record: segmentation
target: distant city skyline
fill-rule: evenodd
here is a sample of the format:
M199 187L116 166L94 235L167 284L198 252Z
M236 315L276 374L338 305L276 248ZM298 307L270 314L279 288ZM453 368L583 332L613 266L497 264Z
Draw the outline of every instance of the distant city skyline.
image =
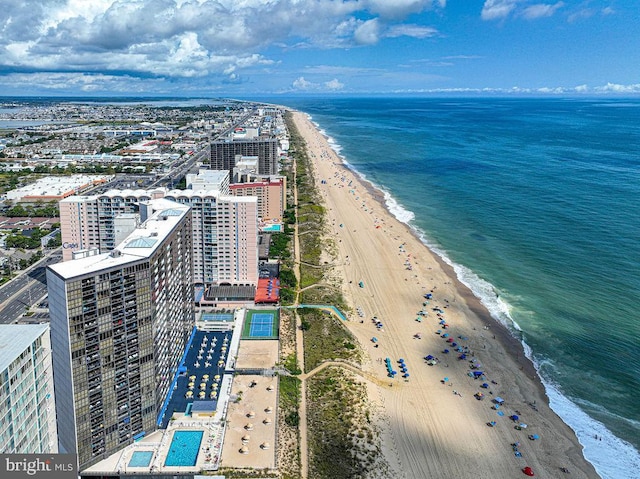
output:
M0 90L6 96L123 96L240 97L301 94L342 94L346 95L391 94L440 94L627 95L640 94L640 4L631 1L615 0L169 0L69 0L50 2L28 1L5 4L0 19Z

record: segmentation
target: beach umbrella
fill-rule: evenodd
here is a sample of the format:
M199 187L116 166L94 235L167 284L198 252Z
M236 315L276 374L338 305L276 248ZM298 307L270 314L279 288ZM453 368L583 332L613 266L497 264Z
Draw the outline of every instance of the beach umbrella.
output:
M444 382L448 382L449 380L449 378L448 377L444 377Z
M449 349L444 349L443 352L444 353L446 354L449 353Z
M484 383L479 387L486 388L484 389L488 388L488 384L487 383Z
M428 355L424 358L427 360L430 360L435 359L433 355Z
M510 416L510 419L514 421L517 421L519 418L519 416L514 414L515 415Z
M267 425L265 424L270 424L272 422L270 418L265 418L263 421L264 424Z
M453 338L448 338L447 341L449 343L453 343L454 339L453 341Z
M254 426L253 425L252 423L248 423L243 427L247 430L252 430Z
M534 473L531 467L527 466L522 469L522 470L525 475L530 476L534 476Z
M442 333L441 337L446 338L450 337L449 336L449 334L447 333L443 334Z
M242 437L242 441L243 443L247 443L250 439L250 435L246 434L243 436Z
M251 417L249 418L255 417L255 413L254 411L250 411L247 413L247 417Z
M270 448L270 444L267 442L265 442L260 445L260 447L264 450L266 450Z
M243 454L248 454L249 452L249 448L248 450L247 446L242 446L239 450L240 453Z

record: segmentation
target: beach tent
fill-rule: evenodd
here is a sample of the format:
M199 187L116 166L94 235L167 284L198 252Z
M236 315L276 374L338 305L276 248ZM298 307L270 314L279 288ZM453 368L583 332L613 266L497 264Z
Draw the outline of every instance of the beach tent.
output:
M479 387L485 388L485 389L489 387L490 386L486 383L484 383Z
M515 415L510 416L510 419L514 421L518 421L519 417L520 416L513 414Z
M495 403L500 405L504 404L504 399L503 399L500 397L495 397L493 400Z
M427 355L425 358L425 360L431 360L436 358L432 355Z
M534 435L530 435L527 437L531 440L538 440L539 438L540 437L536 434L532 434Z
M474 377L477 378L483 375L484 373L481 371L474 371L473 374Z

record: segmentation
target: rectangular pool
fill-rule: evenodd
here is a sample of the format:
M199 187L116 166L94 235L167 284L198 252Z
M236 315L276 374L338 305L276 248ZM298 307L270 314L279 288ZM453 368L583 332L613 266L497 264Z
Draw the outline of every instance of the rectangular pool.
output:
M153 451L134 451L128 464L128 467L149 467L150 464L153 457Z
M196 463L204 431L175 431L167 455L165 462L165 466L194 466Z

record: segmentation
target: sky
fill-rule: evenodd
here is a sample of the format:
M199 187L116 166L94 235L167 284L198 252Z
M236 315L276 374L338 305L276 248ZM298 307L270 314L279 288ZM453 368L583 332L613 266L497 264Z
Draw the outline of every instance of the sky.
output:
M224 97L337 94L350 95L411 94L615 95L640 95L640 0L179 0L3 0L0 12L0 96L151 96Z

